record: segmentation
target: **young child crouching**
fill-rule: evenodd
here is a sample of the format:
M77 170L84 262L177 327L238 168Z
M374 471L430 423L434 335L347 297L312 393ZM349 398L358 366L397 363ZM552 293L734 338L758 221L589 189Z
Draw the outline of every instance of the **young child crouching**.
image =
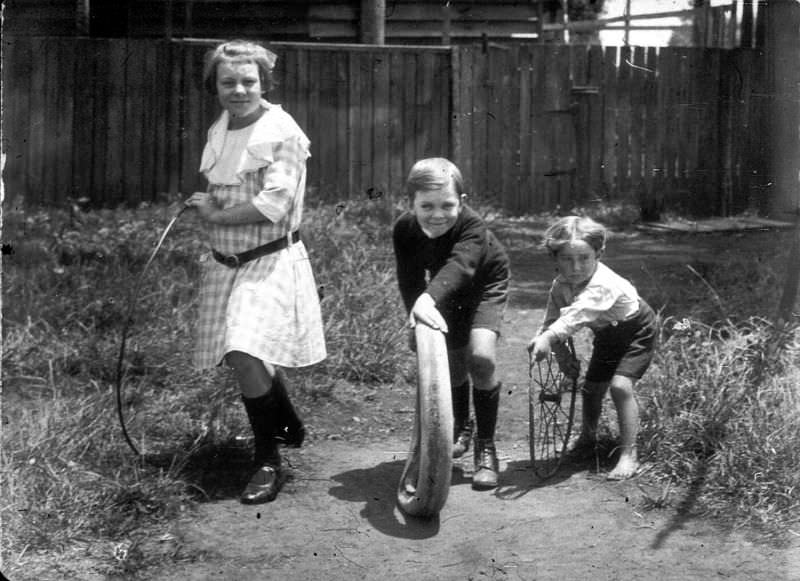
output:
M621 445L619 460L607 477L614 480L629 478L635 474L639 466L636 443L639 421L634 386L648 368L652 359L656 333L656 317L649 305L641 298L633 285L600 261L606 246L607 230L601 225L587 217L569 216L559 220L546 231L543 245L554 259L558 273L550 289L543 327L539 335L530 341L528 348L535 360L543 359L581 328L588 327L594 332L593 349L582 392L583 414L582 432L575 448L595 445L604 396L609 387L618 415ZM567 365L566 373L574 373L577 366ZM559 363L563 366L563 358L559 357Z

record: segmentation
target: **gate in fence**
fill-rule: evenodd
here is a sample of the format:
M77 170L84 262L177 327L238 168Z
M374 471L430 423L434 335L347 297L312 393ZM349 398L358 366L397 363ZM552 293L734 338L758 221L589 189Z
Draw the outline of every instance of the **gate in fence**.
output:
M463 170L471 193L519 215L612 200L632 202L653 216L666 209L695 214L728 214L763 205L767 181L766 104L770 81L760 53L752 50L578 46L513 43L444 47L277 44L279 86L269 99L284 105L313 140L308 179L315 198L333 202L378 192L392 196L401 193L406 173L415 160L427 156L450 156ZM89 197L96 206L157 200L162 193L190 192L205 187L197 169L207 129L219 111L215 98L202 92L202 58L210 42L117 39L7 38L3 72L6 194L33 204L65 204L68 197Z

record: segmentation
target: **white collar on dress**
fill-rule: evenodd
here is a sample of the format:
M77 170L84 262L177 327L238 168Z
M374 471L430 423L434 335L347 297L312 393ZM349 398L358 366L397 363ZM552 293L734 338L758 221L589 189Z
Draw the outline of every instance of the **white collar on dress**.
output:
M294 137L298 140L301 152L305 154L305 158L310 156L310 142L308 138L291 116L285 113L280 105L270 103L263 98L260 105L265 109L265 113L257 120L248 140L245 153L239 163L236 173L240 177L244 174L269 165L273 160L274 145ZM209 130L206 144L203 151L199 171L207 175L216 163L222 152L229 121L229 112L225 109Z

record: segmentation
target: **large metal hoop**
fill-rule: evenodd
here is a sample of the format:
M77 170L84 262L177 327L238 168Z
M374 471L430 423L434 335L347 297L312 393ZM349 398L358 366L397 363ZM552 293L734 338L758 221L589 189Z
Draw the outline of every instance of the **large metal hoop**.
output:
M418 376L416 410L410 451L397 489L397 502L400 508L409 515L421 517L432 517L438 514L446 502L451 484L453 423L450 378L446 342L442 332L422 324L417 324L415 330Z
M573 428L578 379L566 376L560 369L555 357L551 355L547 358L535 363L531 361L529 369L530 379L528 392L529 398L529 440L531 464L536 475L543 479L552 477L558 470L564 458ZM570 340L567 346L573 358L575 353L573 344Z

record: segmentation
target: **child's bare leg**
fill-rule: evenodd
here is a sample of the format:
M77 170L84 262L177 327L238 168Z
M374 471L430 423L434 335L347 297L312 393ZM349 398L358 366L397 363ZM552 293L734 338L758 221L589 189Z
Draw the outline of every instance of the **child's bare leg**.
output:
M598 382L586 381L581 391L582 401L582 429L578 440L573 447L575 449L587 447L594 447L597 439L598 424L601 416L604 398L609 386L609 382Z
M635 380L631 378L617 375L612 378L611 387L611 395L617 411L620 433L620 446L621 450L620 457L616 465L608 475L608 479L619 480L629 478L635 474L639 466L637 454L637 438L639 423L638 405L634 393Z

